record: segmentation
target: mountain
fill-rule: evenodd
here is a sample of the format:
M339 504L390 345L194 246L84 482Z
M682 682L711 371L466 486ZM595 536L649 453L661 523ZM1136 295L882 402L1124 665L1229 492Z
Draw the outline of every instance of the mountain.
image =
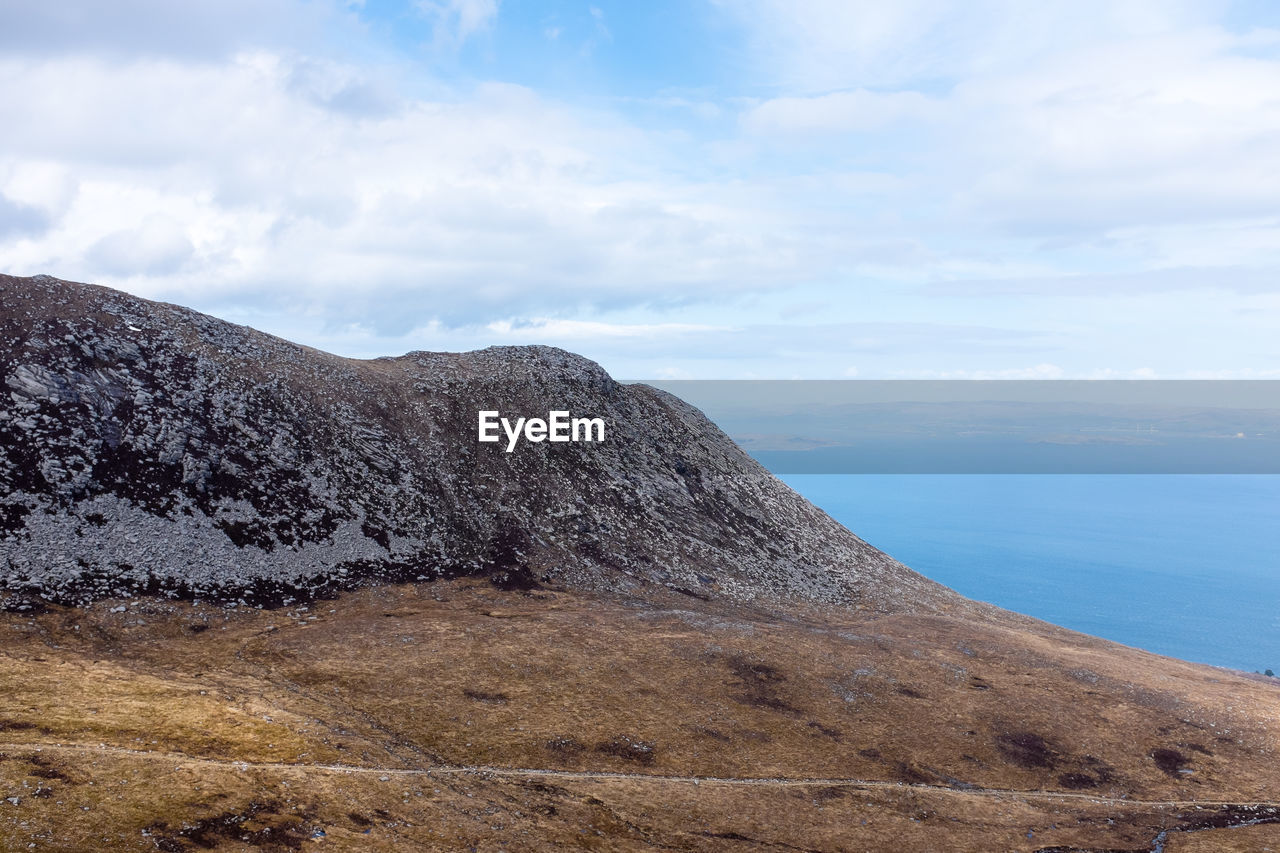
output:
M863 542L773 478L700 413L669 394L641 385L621 385L585 358L549 347L497 347L470 353L418 353L366 361L341 358L175 306L151 302L108 289L53 279L0 277L0 371L7 393L0 406L0 586L65 604L139 592L269 603L299 600L373 580L423 580L479 574L522 588L545 583L618 591L660 585L688 593L740 601L770 598L849 604L879 610L963 606L960 599ZM478 412L545 419L552 410L604 421L603 442L478 442Z
M870 547L769 476L693 408L656 389L616 383L590 361L550 348L506 348L361 361L338 358L192 312L91 286L41 277L0 279L0 590L0 851L509 850L1136 853L1280 850L1280 680L1159 657L960 598ZM533 419L557 410L603 421L603 441L479 442L479 412Z

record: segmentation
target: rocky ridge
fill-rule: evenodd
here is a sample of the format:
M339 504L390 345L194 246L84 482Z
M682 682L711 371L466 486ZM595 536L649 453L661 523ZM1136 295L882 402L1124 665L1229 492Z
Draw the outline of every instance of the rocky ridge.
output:
M173 305L152 302L105 288L53 279L0 276L0 585L11 604L31 595L66 604L141 592L252 603L285 603L372 581L488 575L499 585L525 587L547 584L632 593L654 584L695 596L744 601L781 598L884 610L944 610L963 601L865 543L772 477L694 408L650 386L620 384L587 359L550 347L496 347L470 353L417 353L367 361L343 359ZM475 439L478 409L542 418L552 408L606 420L603 443L481 444Z

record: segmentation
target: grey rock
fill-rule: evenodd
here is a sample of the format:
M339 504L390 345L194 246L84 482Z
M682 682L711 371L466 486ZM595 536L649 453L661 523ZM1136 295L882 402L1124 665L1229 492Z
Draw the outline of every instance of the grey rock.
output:
M791 599L890 610L939 610L962 606L964 601L862 541L775 479L694 408L654 387L618 384L590 360L551 347L496 347L469 353L421 353L364 361L340 358L182 308L46 276L0 278L0 495L0 589L68 604L142 592L252 603L277 603L365 583L483 574L506 586L560 585L632 593L657 585L700 597L745 601ZM598 443L485 444L476 441L478 409L542 418L552 408L606 420L606 441Z

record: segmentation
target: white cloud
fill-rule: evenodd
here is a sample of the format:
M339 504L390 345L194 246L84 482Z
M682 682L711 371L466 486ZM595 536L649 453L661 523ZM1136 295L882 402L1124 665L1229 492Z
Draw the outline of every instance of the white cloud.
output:
M1280 61L1245 57L1236 53L1241 39L1218 30L1101 44L1014 74L965 81L953 93L954 117L942 128L961 156L984 167L968 199L979 213L1026 229L1106 232L1110 228L1167 223L1177 224L1273 214L1273 200L1280 189L1280 100Z
M558 99L523 86L482 81L519 65L462 46L484 41L501 11L496 0L423 0L418 29L435 28L437 54L393 46L375 17L339 0L195 0L180 7L162 1L0 3L0 270L87 279L228 314L282 332L293 329L360 353L532 339L631 357L629 369L744 364L759 375L836 373L855 360L863 376L887 375L892 369L1087 373L1097 364L1150 364L1163 375L1268 363L1280 266L1280 32L1225 27L1220 3L1165 0L847 2L843 0L724 0L716 5L741 20L749 44L708 45L718 58L740 50L750 74L704 87L628 78L605 95L587 85ZM604 13L582 4L589 46L608 38ZM559 23L543 17L527 33L539 51ZM608 23L622 37L628 16L611 13ZM1107 307L1117 305L1145 320L1135 325ZM595 61L574 53L575 74Z
M487 330L501 336L505 340L524 338L534 342L637 338L650 339L658 337L687 336L710 332L733 332L730 327L701 324L679 323L614 323L546 318L533 318L517 322L506 320L493 322L486 325Z
M594 22L597 34L607 40L612 40L612 35L605 21L605 14L601 8L594 6L589 6L589 13Z
M879 130L892 123L915 118L927 118L931 111L931 100L920 93L909 91L883 93L860 89L809 97L786 97L770 99L744 113L742 120L747 131L798 134Z
M763 83L786 93L744 108L741 125L754 141L759 157L792 158L787 164L809 163L830 194L843 189L849 234L880 232L890 216L898 216L896 243L918 246L913 258L895 264L939 282L974 279L957 247L1010 263L1021 255L1040 257L1060 276L1108 265L1107 274L1192 267L1222 267L1219 284L1242 290L1255 285L1234 283L1241 270L1274 270L1280 257L1274 202L1280 191L1280 31L1233 31L1220 24L1224 4L1183 2L1048 2L1033 4L988 0L962 4L918 0L897 4L812 0L724 0L753 35L753 67L762 69ZM836 162L893 176L885 192L841 187ZM893 275L891 262L875 274Z
M421 13L432 21L437 45L459 45L472 36L489 28L499 12L499 0L414 0L414 5Z
M966 11L935 0L901 0L893 3L853 2L846 0L810 0L799 2L780 0L719 0L718 5L737 16L749 30L756 54L773 83L804 92L897 84L934 71L947 54L934 45L944 29L958 34L965 30Z
M266 44L295 49L318 43L331 25L354 26L354 19L341 4L324 0L135 0L58 0L54 2L25 2L21 0L0 0L0 55L88 54L135 58L142 55L210 59Z
M0 59L0 124L41 129L39 134L11 134L0 153L0 192L16 201L46 205L55 217L43 234L0 244L0 267L17 272L44 272L120 285L148 295L199 300L206 307L250 299L279 306L306 304L337 319L355 318L389 334L433 315L454 323L567 308L669 302L765 286L794 274L800 248L767 207L669 173L651 137L609 116L574 112L516 85L480 84L464 97L431 99L384 94L362 102L350 92L389 92L376 71L258 51L220 62L182 62L164 57L125 62L76 57ZM151 217L162 217L189 242L155 236Z
M1033 4L1014 0L899 0L890 4L873 0L714 0L717 6L739 19L754 47L753 65L763 83L801 94L847 89L905 87L1002 72L1056 53L1069 53L1096 42L1150 36L1183 30L1215 20L1225 4L1211 0L1042 0Z
M178 272L193 254L194 248L184 228L176 222L163 216L149 216L136 228L114 231L97 240L86 252L87 259L106 274L116 276L143 275L168 275Z

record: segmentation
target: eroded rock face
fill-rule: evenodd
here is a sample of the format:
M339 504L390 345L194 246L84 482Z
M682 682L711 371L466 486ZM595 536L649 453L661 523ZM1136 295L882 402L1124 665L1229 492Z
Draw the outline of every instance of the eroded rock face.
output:
M506 585L550 583L626 591L656 583L698 595L743 600L789 598L891 609L943 607L958 599L855 537L767 473L695 409L666 393L641 385L620 385L589 360L550 347L500 347L460 354L418 352L366 362L336 357L190 311L52 277L0 278L0 588L70 603L138 591L250 601L296 599L370 580L406 580L483 573ZM481 444L475 436L478 409L542 418L553 408L607 421L604 443Z

